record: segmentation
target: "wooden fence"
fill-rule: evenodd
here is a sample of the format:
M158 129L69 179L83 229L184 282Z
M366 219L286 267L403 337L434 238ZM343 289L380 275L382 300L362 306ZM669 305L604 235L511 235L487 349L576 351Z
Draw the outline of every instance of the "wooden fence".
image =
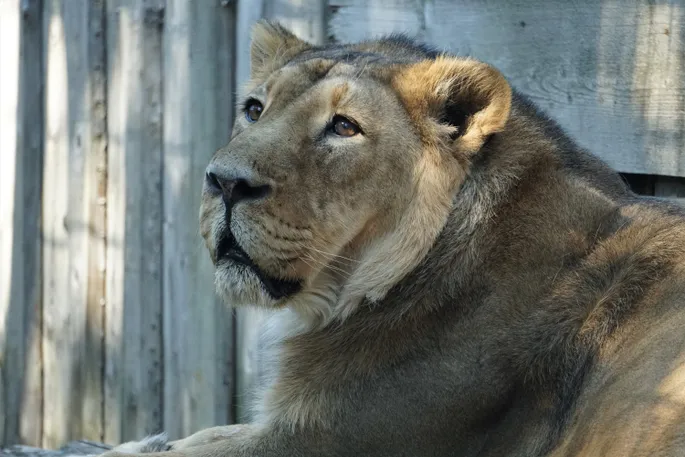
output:
M311 42L354 40L402 30L445 49L476 56L499 67L516 87L533 98L581 142L616 167L640 193L678 198L685 196L685 1L533 0L275 0L0 0L0 445L20 442L52 448L77 437L116 443L164 429L177 438L209 425L229 423L245 417L244 404L260 367L253 336L260 315L254 311L231 312L214 297L212 268L197 231L199 196L204 168L215 149L227 141L232 121L235 87L249 75L249 27L260 17L276 18Z

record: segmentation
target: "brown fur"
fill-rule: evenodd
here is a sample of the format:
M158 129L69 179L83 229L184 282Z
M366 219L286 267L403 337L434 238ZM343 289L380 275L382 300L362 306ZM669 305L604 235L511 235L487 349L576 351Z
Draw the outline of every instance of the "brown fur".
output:
M174 443L162 457L307 456L672 456L685 456L685 214L675 206L634 196L611 169L575 145L561 130L509 86L498 70L477 61L438 54L401 37L317 48L301 41L278 25L263 22L256 27L252 51L253 77L241 99L257 98L265 105L260 119L251 125L239 115L231 142L216 154L209 169L272 187L269 196L235 205L229 219L220 197L205 188L200 229L217 269L217 289L230 304L256 304L274 310L264 332L273 371L266 382L252 424L208 429ZM266 275L301 283L300 291L278 299L266 293L255 273L219 258L216 247L229 226L240 245ZM325 127L335 113L359 122L363 134L348 138L332 137Z

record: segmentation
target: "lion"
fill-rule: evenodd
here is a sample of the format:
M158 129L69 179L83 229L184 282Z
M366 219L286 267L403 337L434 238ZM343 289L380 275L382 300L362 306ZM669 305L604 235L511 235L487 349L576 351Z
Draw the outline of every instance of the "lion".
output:
M241 93L230 143L216 152L206 170L199 230L215 266L216 289L228 304L260 306L272 311L263 333L271 367L250 423L210 428L172 443L160 436L114 449L108 456L157 450L160 457L395 456L685 456L685 212L675 204L633 194L618 173L578 145L509 83L495 67L477 60L439 52L399 34L353 44L311 45L276 23L262 20L252 30L251 79Z

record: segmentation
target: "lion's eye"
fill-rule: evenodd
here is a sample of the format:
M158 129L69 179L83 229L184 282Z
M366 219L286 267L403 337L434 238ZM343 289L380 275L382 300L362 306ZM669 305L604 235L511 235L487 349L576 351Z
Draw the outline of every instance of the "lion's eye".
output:
M260 117L263 109L263 105L259 101L251 99L246 102L245 107L245 113L246 117L249 122L256 122Z
M339 115L335 115L332 121L332 129L334 133L340 136L345 137L351 137L361 133L361 129L355 123L348 119Z

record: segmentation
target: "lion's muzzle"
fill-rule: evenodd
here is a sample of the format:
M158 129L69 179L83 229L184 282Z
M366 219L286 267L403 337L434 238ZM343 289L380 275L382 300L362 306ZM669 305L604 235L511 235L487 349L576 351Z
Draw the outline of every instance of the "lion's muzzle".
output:
M241 174L235 170L229 170L212 163L206 170L204 192L211 198L221 198L223 202L225 222L224 227L216 236L218 241L215 247L215 255L217 268L229 268L233 267L248 268L258 277L264 288L272 298L278 300L289 296L300 290L301 286L298 281L286 280L274 277L265 272L257 263L259 259L253 259L240 245L231 229L231 221L235 206L268 198L272 191L272 186L268 184L263 184L248 173Z

